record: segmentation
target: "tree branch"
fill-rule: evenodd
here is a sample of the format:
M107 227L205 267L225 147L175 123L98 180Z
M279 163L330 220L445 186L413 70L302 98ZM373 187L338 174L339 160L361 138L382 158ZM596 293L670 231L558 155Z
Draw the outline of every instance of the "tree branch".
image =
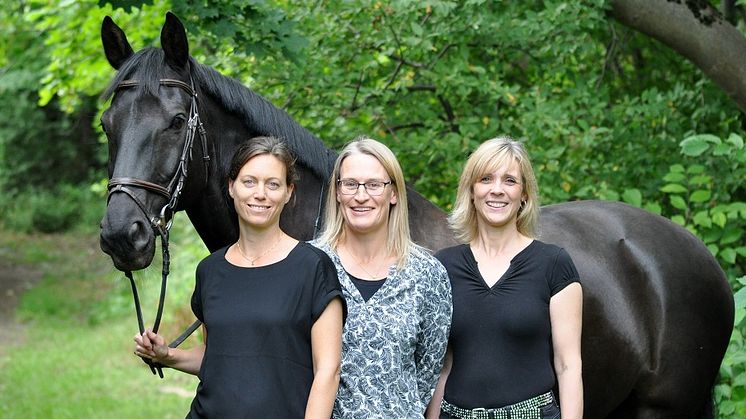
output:
M696 65L733 100L742 111L746 113L746 74L743 70L746 66L746 38L734 27L722 18L719 12L706 2L684 2L660 0L611 0L611 15L624 25L648 35L673 49Z

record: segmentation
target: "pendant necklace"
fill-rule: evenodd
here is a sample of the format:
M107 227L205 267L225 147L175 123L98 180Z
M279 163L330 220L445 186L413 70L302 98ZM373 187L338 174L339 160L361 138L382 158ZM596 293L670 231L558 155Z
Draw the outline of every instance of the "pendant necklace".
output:
M358 265L370 278L374 280L379 280L383 278L378 278L378 275L373 275L364 267L362 262L351 252L346 248L345 249L346 253L351 256ZM374 272L378 273L386 262L386 259L382 264L378 266L377 270ZM387 276L388 274L388 269L387 271Z
M272 251L280 242L282 238L281 235L276 242L269 248L259 255L253 258L250 258L245 255L241 249L239 241L235 242L240 255L249 262L251 266L255 266L255 262Z

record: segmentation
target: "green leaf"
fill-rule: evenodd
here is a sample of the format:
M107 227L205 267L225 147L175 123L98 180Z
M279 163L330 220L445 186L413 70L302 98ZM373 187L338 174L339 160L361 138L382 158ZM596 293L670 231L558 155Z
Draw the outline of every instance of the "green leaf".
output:
M682 169L682 172L677 172L671 171L663 177L663 180L670 183L679 183L683 182L686 178L686 177Z
M743 233L743 228L739 228L730 226L726 228L720 241L720 243L724 245L732 243L739 241Z
M714 224L715 224L722 228L724 227L727 221L727 218L725 214L721 213L717 213L712 215L712 219Z
M701 203L706 202L710 200L712 193L708 190L696 190L691 194L689 198L690 202L697 203Z
M735 262L736 257L736 253L734 249L730 248L725 248L720 251L719 255L721 259L729 264L734 264Z
M670 202L673 207L681 210L685 210L687 209L687 205L683 198L681 196L677 195L671 195L669 199L670 199Z
M710 217L708 211L704 210L705 211L700 211L695 214L692 219L695 224L705 227L709 227L708 228L712 226L712 222Z
M705 175L698 175L693 177L688 181L689 185L695 185L697 186L708 185L710 184L712 179L711 176Z
M692 174L700 174L704 172L706 168L702 165L696 164L698 165L692 165L687 168L687 173Z
M686 224L686 222L683 216L678 215L674 215L676 216L671 217L671 221L681 226L685 226Z
M683 165L679 164L675 164L670 166L669 171L675 173L683 173L685 172L685 168Z
M660 215L662 214L662 208L660 204L656 202L649 202L644 205L644 209L655 214Z
M746 287L744 287L737 291L734 295L734 300L736 308L746 308Z
M665 193L686 193L687 189L683 186L679 184L674 183L670 183L660 188L661 191Z
M731 152L731 146L728 144L717 144L713 150L713 156L722 156L729 155Z
M726 141L726 142L731 144L737 148L738 149L740 149L744 147L744 142L743 138L739 135L732 132Z
M683 140L680 144L682 151L682 153L688 156L698 156L708 149L711 143L714 144L718 144L722 141L718 137L708 134L702 134L689 137Z
M642 193L637 189L625 189L622 195L623 201L637 207L641 207L642 201Z

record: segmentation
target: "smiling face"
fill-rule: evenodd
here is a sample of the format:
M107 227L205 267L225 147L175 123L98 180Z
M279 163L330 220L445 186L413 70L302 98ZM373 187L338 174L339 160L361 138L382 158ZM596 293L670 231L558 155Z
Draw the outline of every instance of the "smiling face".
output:
M497 167L493 172L484 174L477 179L472 188L473 201L477 217L477 223L480 228L489 227L503 228L507 226L516 226L516 221L522 202L525 198L523 190L522 177L517 162L512 161L508 164Z
M281 213L286 203L290 200L293 190L293 185L288 185L286 181L286 168L282 161L270 154L261 154L250 159L241 168L235 180L229 181L229 194L233 198L234 206L239 217L239 222L254 228L263 229L271 228L278 225Z
M389 220L390 206L396 204L397 198L392 185L385 185L382 193L377 196L371 196L364 187L359 187L353 195L344 195L338 187L336 198L345 221L345 228L348 233L366 234L387 229ZM374 181L383 182L390 182L391 180L383 165L373 156L366 154L351 154L342 161L339 172L339 179L355 181L361 183Z

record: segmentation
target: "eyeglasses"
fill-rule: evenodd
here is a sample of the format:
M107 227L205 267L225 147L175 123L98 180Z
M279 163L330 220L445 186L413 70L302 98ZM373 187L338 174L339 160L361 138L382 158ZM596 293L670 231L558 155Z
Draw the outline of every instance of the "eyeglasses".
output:
M340 179L337 181L339 188L339 192L344 195L352 195L356 194L360 186L363 186L366 192L371 196L378 196L382 194L386 186L393 183L392 181L385 182L381 181L370 181L361 183L351 179Z

